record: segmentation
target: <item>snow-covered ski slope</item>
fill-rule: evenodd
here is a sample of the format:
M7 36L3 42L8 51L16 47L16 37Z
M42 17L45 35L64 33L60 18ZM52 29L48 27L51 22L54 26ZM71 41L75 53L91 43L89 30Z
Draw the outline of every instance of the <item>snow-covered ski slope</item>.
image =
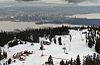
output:
M14 53L20 52L26 50L33 51L33 54L26 57L26 59L27 60L23 61L16 60L16 62L11 64L12 65L23 65L23 62L24 62L24 65L40 65L45 64L45 63L48 59L49 55L52 55L53 59L54 65L59 65L59 62L63 59L67 60L72 58L75 59L78 54L80 55L82 61L83 56L85 56L89 54L91 55L96 52L95 51L92 47L92 49L88 48L88 47L85 41L85 35L81 33L83 32L81 31L70 30L70 34L72 35L72 39L71 43L68 35L56 36L56 39L57 41L59 36L60 37L61 37L63 45L61 46L58 44L58 40L57 42L57 44L54 44L54 42L51 43L51 45L44 45L45 50L43 52L44 56L41 56L42 52L43 51L39 50L40 46L40 44L36 43L32 46L31 47L31 43L29 43L25 45L26 44L16 46L11 48L10 47L8 51L7 49L8 53L8 58L11 58ZM64 46L65 43L66 50L65 52L69 54L65 54L63 49L62 49Z

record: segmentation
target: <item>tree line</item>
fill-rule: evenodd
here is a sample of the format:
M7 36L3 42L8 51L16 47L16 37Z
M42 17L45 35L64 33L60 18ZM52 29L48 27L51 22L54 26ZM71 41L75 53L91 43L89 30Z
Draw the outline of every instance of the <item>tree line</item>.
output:
M81 62L81 59L79 55L77 55L76 59L73 59L73 58L65 60L66 59L61 59L61 62L60 60L59 65L100 65L100 55L95 53L92 55L83 56L83 60L82 58L83 62ZM44 63L47 65L54 65L53 57L51 55L48 57L48 61Z
M85 36L86 38L86 42L89 48L93 48L91 47L95 46L95 51L100 54L100 27L90 26L92 27L88 27L88 34L87 32Z
M52 38L56 35L62 35L69 34L69 27L65 26L61 26L63 27L50 28L36 29L28 29L21 31L16 31L18 32L15 31L11 32L1 31L0 34L0 46L2 46L3 47L6 43L7 45L8 41L12 40L15 36L17 39L18 39L29 42L37 42L38 44L39 40L39 37L44 37L44 35L48 36L49 34L51 39Z

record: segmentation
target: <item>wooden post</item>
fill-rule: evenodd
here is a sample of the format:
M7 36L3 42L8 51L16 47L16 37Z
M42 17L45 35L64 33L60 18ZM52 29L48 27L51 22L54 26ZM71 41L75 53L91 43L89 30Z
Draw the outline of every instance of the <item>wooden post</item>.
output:
M41 56L45 56L43 54L43 49L42 52Z
M65 46L65 42L64 44L64 48L63 46L64 52L65 54L66 47Z

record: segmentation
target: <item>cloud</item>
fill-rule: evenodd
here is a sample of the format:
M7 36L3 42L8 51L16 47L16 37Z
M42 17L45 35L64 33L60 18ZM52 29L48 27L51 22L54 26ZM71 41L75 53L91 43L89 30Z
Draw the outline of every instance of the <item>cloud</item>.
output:
M0 0L1 1L15 1L13 0Z
M87 1L85 2L97 3L99 2L100 4L100 0L64 0L67 1L70 3L77 3L84 2Z
M85 1L83 0L65 0L68 1L70 3L77 3Z
M39 0L42 1L46 1L50 2L48 1L52 2L50 1L55 2L60 1L58 2L66 1L70 3L77 3L86 1L95 2L100 2L100 0ZM15 0L0 0L1 1L17 1Z
M38 0L39 2L46 3L50 3L63 4L72 4L76 5L76 4L84 6L86 6L91 5L89 6L93 5L97 6L95 5L100 5L100 0ZM6 2L11 1L17 1L15 0L0 0L0 3L2 1Z

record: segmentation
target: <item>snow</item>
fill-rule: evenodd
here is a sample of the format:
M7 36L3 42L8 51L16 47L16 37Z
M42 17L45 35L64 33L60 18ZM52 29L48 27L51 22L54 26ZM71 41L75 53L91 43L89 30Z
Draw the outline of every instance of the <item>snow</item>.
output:
M63 59L67 60L71 59L71 57L75 59L79 53L80 56L82 61L83 56L85 56L89 54L92 55L94 52L95 54L95 51L93 47L92 49L88 48L88 47L85 41L85 35L81 33L83 32L81 31L70 30L70 33L72 37L72 41L70 43L69 35L59 35L61 36L56 35L56 40L57 40L59 39L57 38L61 37L63 45L59 45L58 42L58 40L57 43L56 45L54 42L51 42L51 45L44 45L45 50L43 50L43 55L45 56L41 56L42 52L40 49L39 51L40 45L39 43L34 43L33 47L32 45L31 47L31 43L29 43L21 45L15 46L8 49L10 50L6 49L6 48L4 49L8 51L8 58L12 58L12 55L18 52L24 51L26 50L33 51L33 54L32 54L28 56L27 56L25 61L19 61L17 58L16 62L11 64L12 65L23 65L24 62L24 65L41 65L45 63L48 59L49 55L52 55L53 59L54 65L59 65L59 62ZM65 43L66 51L64 51L68 53L69 54L65 54L63 49L62 49L64 46ZM82 31L86 31L88 30L84 30Z

